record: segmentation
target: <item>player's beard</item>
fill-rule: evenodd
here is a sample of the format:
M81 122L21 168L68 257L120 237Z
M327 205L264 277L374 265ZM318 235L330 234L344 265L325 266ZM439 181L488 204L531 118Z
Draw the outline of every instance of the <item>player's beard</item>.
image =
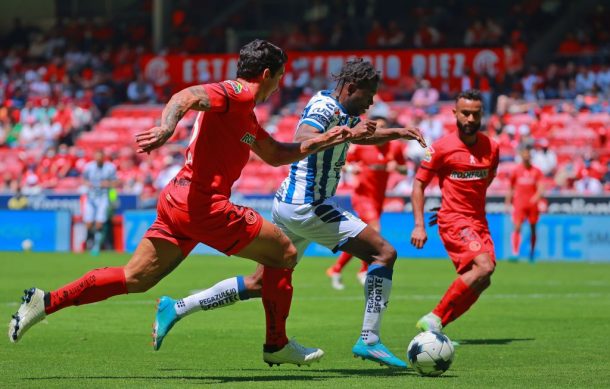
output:
M479 123L475 123L471 125L465 125L457 121L456 123L460 133L464 135L472 135L476 133L480 130L481 124Z

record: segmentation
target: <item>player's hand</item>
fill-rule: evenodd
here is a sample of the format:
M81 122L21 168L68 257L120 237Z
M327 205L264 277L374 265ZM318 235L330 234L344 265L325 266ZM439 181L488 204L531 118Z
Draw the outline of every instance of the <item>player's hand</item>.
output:
M415 227L412 232L411 237L411 243L414 247L418 249L422 249L424 246L427 240L427 234L424 227L420 226L421 227Z
M373 136L376 130L377 126L377 122L370 120L362 121L352 128L351 127L352 139L356 140L367 138Z
M154 127L147 130L136 134L135 136L138 147L136 151L139 153L149 153L153 150L158 148L164 144L173 135L173 131L165 127Z
M438 224L438 212L440 209L440 207L436 207L429 210L432 212L434 212L433 213L429 220L428 225L431 226Z
M419 143L422 148L426 148L427 146L426 142L421 132L418 128L412 127L414 128L410 128L406 127L408 128L404 128L402 132L401 137L408 140L415 140Z

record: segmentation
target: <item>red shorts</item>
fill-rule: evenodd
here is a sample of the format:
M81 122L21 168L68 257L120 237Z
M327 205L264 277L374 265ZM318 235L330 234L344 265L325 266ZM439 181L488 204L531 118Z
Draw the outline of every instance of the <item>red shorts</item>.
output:
M516 225L520 225L527 219L530 224L534 224L538 222L540 213L537 204L536 205L516 206L514 207L512 215L513 223Z
M495 258L494 245L487 225L475 220L457 220L447 224L447 226L439 227L439 231L440 237L459 275L466 271L475 257L483 253L489 253L495 265Z
M382 204L378 204L372 200L368 197L357 195L353 195L352 200L352 206L354 210L360 219L366 223L369 224L374 221L379 221L381 216L382 208Z
M196 245L200 242L228 255L236 254L251 243L259 235L264 219L253 209L232 204L226 196L216 195L209 197L202 197L189 192L189 185L181 186L175 185L172 181L160 194L157 207L157 217L155 221L145 234L145 238L158 238L166 240L180 247L184 256L188 255Z

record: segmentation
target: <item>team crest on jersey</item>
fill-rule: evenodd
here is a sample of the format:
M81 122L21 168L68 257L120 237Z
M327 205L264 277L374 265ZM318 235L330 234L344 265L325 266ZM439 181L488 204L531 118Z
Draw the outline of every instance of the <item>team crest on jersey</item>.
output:
M432 154L434 153L434 150L431 145L427 147L423 159L426 162L431 162L432 158Z
M471 165L475 165L476 164L476 160L474 156L471 153L470 158L470 163Z
M256 137L250 133L246 132L240 141L249 145L252 146L255 141L256 141Z
M231 87L236 95L242 92L243 88L242 84L236 81L231 80L227 80L229 81L226 81Z

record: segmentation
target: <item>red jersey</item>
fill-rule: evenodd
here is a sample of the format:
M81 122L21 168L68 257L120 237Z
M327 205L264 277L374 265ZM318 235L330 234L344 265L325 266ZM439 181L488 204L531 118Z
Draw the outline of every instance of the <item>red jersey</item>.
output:
M378 204L382 204L385 198L386 189L390 172L388 172L388 163L394 161L399 165L406 165L401 144L398 142L388 142L382 145L356 145L350 151L347 157L347 162L355 162L359 163L360 172L357 177L358 183L355 189L355 194L363 196L372 200Z
M525 206L530 204L530 199L537 193L537 185L543 178L543 173L537 168L533 166L527 167L523 164L519 164L513 171L510 177L510 182L514 192L513 195L513 205L518 206Z
M460 139L457 131L441 138L426 150L426 154L415 178L427 184L437 174L442 194L442 202L438 217L439 226L464 217L481 221L486 225L485 212L486 189L495 176L499 160L499 149L498 144L482 133L477 133L477 142L472 146L465 145Z
M206 112L199 112L193 127L191 139L186 150L186 164L176 176L177 180L184 179L191 181L191 187L199 193L209 196L218 194L229 197L233 183L238 179L245 165L248 161L252 144L257 140L264 139L270 135L259 125L253 110L255 105L254 95L246 86L236 81L231 80L217 83L203 85L209 97L210 103L210 110Z

